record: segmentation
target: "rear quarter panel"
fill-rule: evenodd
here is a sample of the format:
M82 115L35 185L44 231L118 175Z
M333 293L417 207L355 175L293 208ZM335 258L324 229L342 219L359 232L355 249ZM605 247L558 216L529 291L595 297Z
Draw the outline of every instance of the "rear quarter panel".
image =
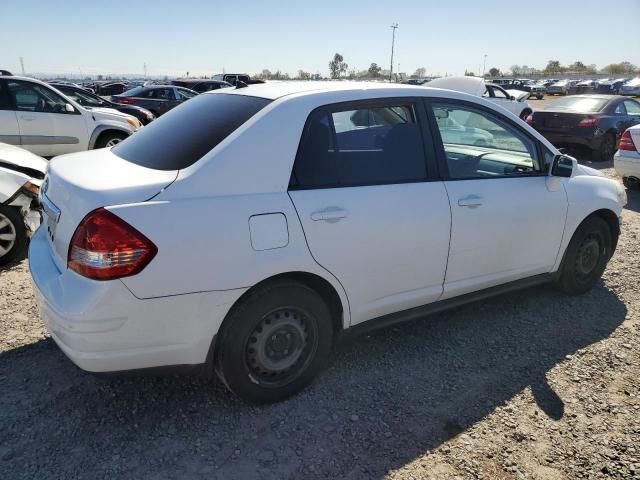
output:
M208 291L220 291L250 287L275 275L290 272L306 272L318 275L331 283L341 297L346 321L348 326L348 302L342 286L332 275L317 264L310 254L298 217L287 192L239 196L209 197L149 202L111 207L109 209L137 228L156 244L159 253L140 274L122 280L137 298L148 298ZM252 245L249 219L252 215L279 213L285 216L288 232L288 243L280 248L257 250Z

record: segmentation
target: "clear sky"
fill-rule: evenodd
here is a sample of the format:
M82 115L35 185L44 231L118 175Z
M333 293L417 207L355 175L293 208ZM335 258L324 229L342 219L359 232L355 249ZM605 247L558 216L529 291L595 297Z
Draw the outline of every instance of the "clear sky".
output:
M266 68L295 74L298 69L328 75L328 61L339 51L350 66L363 71L374 61L384 68L389 67L392 22L398 23L394 69L410 73L423 66L430 73L462 74L467 69L476 72L487 54L487 68L507 69L514 64L542 67L552 58L566 65L577 60L599 66L626 60L640 66L640 0L439 0L369 1L351 0L296 1L138 0L1 0L0 5L0 67L20 73L19 56L24 57L26 71L76 74L121 73L142 74L145 61L150 75L181 75L187 72L197 75L236 71L254 73Z

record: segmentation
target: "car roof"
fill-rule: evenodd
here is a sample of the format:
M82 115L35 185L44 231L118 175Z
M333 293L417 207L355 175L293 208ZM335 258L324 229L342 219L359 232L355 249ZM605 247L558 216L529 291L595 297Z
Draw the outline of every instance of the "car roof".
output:
M416 86L404 84L369 82L335 81L270 81L270 82L259 84L253 84L240 88L228 88L205 93L205 95L210 94L237 94L264 98L274 100L286 96L297 94L306 94L326 92L371 90L372 91L401 89L406 90L421 91L425 91L425 86Z

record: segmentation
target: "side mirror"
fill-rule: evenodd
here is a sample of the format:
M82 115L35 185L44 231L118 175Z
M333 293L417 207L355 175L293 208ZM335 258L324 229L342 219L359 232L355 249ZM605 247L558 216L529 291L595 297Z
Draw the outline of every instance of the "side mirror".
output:
M560 154L555 156L552 163L551 170L551 176L563 177L567 178L572 177L577 170L577 160L574 158L564 154Z
M67 103L65 105L65 112L70 113L75 113L75 109L71 104Z

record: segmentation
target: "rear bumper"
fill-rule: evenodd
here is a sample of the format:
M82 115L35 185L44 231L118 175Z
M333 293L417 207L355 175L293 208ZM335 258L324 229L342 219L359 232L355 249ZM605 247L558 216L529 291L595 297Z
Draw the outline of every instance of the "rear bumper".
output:
M573 133L562 133L550 130L541 129L537 129L541 134L555 146L578 146L585 147L592 150L595 150L599 148L603 137L602 135L593 134L577 135Z
M88 279L68 270L60 272L52 259L44 229L38 229L30 244L29 261L35 295L43 323L61 350L81 369L93 372L124 371L176 365L193 365L205 363L212 341L229 309L246 289L217 292L207 292L141 300L135 297L120 280L100 282Z
M640 179L640 153L630 152L631 151L618 150L614 156L614 167L618 175L622 177L634 177Z

